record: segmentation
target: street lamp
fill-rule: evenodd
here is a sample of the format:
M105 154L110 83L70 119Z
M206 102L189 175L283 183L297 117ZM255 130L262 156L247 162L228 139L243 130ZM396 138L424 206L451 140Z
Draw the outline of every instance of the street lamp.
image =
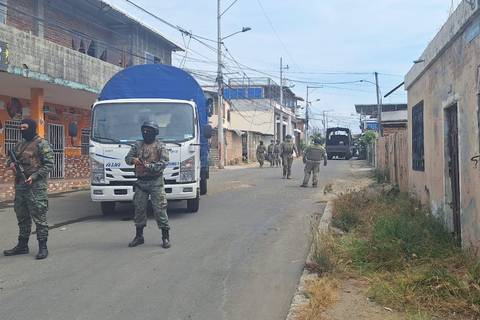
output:
M253 29L249 27L243 27L242 29L227 36L222 38L221 40L222 42L226 39L237 34L247 32Z
M323 88L323 86L308 86L307 84L306 91L306 112L305 131L305 138L307 145L309 141L308 137L309 125L309 104L311 104L308 99L309 93L309 89L312 89ZM320 101L320 99L315 100L318 101Z
M244 27L240 30L225 37L222 37L221 30L221 17L238 1L235 1L228 6L222 13L221 8L221 0L217 0L217 66L218 70L217 74L218 92L218 123L217 128L219 162L218 166L219 170L224 168L224 160L225 145L223 127L223 84L222 45L224 40L236 34L246 32L252 29L249 27Z

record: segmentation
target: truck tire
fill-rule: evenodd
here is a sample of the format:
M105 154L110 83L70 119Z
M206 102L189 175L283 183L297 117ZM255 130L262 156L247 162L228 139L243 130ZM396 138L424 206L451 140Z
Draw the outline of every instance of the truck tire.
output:
M112 214L115 212L115 208L116 204L115 202L101 202L101 211L104 216L111 214Z
M200 195L204 195L207 194L208 189L207 186L207 181L209 181L205 178L201 178L200 183Z
M196 198L187 200L187 211L191 213L195 213L198 212L199 208L200 198L200 196L197 192L197 196Z

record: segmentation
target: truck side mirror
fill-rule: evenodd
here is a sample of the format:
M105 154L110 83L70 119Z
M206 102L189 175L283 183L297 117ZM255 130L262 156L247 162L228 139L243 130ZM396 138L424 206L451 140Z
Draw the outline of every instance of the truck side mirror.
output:
M208 117L211 117L213 114L213 100L212 98L208 98L206 102L207 111L208 113Z
M70 122L68 129L68 133L70 137L75 138L73 137L77 137L78 133L78 127L76 122Z
M205 125L204 127L204 131L203 133L205 138L210 139L212 136L212 130L213 130L211 126L212 125Z

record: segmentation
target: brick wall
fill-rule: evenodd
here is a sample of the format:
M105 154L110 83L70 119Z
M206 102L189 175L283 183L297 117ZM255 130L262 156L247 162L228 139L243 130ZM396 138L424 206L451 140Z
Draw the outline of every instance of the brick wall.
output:
M88 156L81 156L75 157L65 157L65 179L50 179L48 189L49 193L55 193L64 192L88 188L90 183L90 168ZM14 184L13 186L14 177L13 173L5 167L6 158L4 156L0 156L0 177L1 181L0 186L0 202L12 200L14 197Z
M129 22L127 18L120 22L118 18L112 19L108 11L101 11L101 3L89 2L88 6L83 3L72 0L45 0L43 18L34 10L34 0L17 0L8 2L7 19L7 25L38 36L38 25L43 25L43 35L44 39L74 50L79 51L81 43L86 53L93 40L96 46L96 52L94 56L98 59L106 49L106 62L124 67L134 64L145 64L144 56L146 51L160 58L162 63L171 65L171 49L169 44L153 32L141 27L137 24Z
M226 131L225 133L227 154L226 161L227 165L234 165L238 164L242 162L242 138L239 136L234 132L230 131Z

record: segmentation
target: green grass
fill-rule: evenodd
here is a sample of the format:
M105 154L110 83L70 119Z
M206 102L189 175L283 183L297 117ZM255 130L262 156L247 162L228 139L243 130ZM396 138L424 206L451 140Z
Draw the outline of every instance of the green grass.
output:
M348 233L335 237L331 242L324 242L323 252L330 253L329 260L337 270L343 270L369 279L370 285L369 296L380 304L408 312L410 319L428 319L432 316L439 315L454 319L480 318L480 262L472 255L460 250L451 234L438 219L434 217L415 200L404 194L396 193L376 193L369 190L342 195L336 200L332 224Z

